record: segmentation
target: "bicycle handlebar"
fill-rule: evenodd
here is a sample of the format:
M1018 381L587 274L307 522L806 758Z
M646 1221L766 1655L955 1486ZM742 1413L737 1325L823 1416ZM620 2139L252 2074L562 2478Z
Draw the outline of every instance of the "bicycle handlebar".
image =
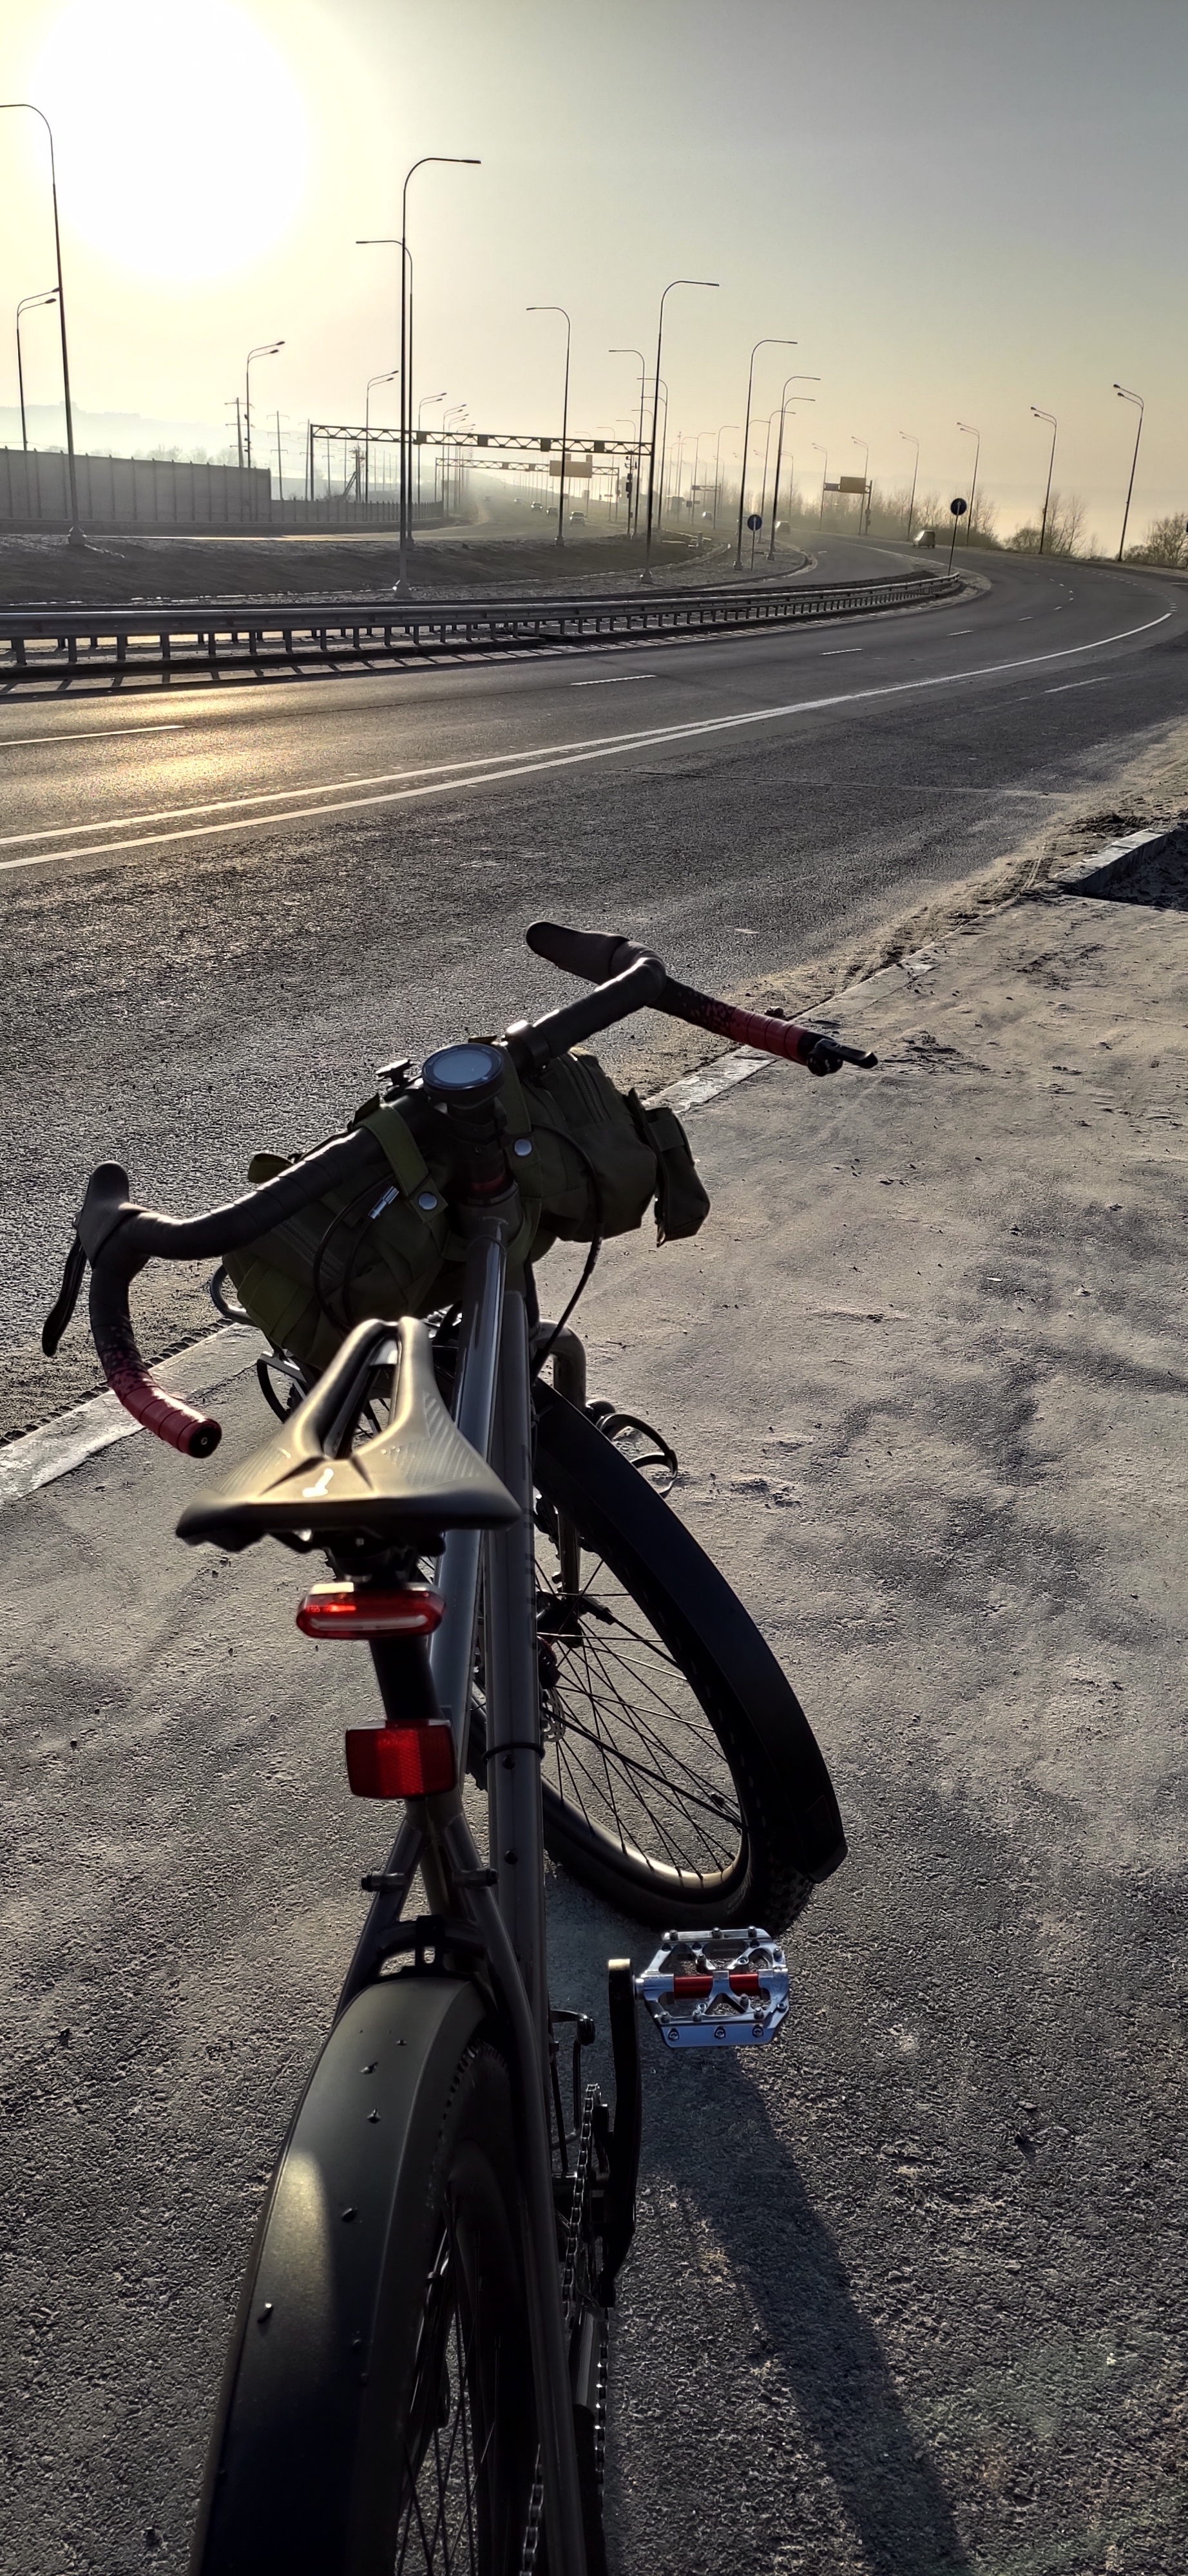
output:
M98 1166L88 1183L58 1298L42 1330L42 1348L52 1358L73 1313L86 1259L91 1260L90 1323L97 1351L110 1386L136 1421L185 1455L207 1457L221 1440L221 1425L157 1387L137 1348L128 1303L129 1283L154 1255L178 1260L222 1255L257 1240L316 1198L366 1177L363 1166L383 1152L367 1128L334 1139L237 1201L193 1219L177 1219L141 1209L128 1199L128 1173L114 1162ZM529 947L567 972L590 980L596 989L534 1023L519 1022L506 1031L503 1045L518 1068L537 1072L580 1041L649 1006L748 1046L803 1064L816 1075L837 1071L843 1062L869 1068L878 1060L827 1034L775 1016L742 1011L673 980L657 955L622 936L583 932L540 921L526 932Z
M747 1012L672 979L654 955L623 937L578 931L548 922L536 922L525 933L528 946L569 973L599 982L606 993L623 988L642 963L659 972L659 985L645 996L651 1007L751 1047L797 1062L819 1076L838 1070L843 1063L870 1070L878 1061L872 1053L849 1047L832 1035L777 1016ZM609 1024L601 1018L588 1022L589 1029ZM558 1012L552 1018L559 1023L568 1015ZM551 1020L536 1025L548 1029Z

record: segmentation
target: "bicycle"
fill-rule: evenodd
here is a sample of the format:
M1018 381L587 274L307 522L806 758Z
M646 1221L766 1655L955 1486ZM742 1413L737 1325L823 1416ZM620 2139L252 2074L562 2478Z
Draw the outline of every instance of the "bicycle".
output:
M354 1793L405 1806L385 1864L361 1882L372 1899L334 2018L276 2164L248 2266L209 2454L192 2562L194 2575L362 2576L464 2568L495 2576L600 2576L608 2314L633 2233L642 2113L636 2001L644 2000L668 2046L770 2040L788 2011L781 1933L845 1854L841 1820L824 1760L789 1683L728 1586L620 1443L649 1427L586 1400L584 1352L567 1319L542 1321L531 1270L509 1266L520 1201L495 1102L507 1063L535 1068L648 1004L822 1072L875 1061L824 1033L719 1004L670 979L658 957L626 941L535 924L529 944L597 989L541 1020L432 1054L420 1082L453 1141L452 1219L468 1241L460 1312L358 1323L315 1383L278 1353L287 1399L261 1374L280 1427L218 1490L186 1505L178 1535L236 1551L267 1537L330 1562L297 1611L305 1634L369 1644L383 1722L347 1730L347 1772ZM136 1208L117 1164L92 1174L43 1347L56 1350L90 1260L90 1325L108 1382L142 1425L192 1458L212 1454L220 1426L156 1387L135 1346L129 1283L150 1258L225 1257L327 1189L358 1178L368 1141L354 1129L230 1206L184 1221ZM614 2099L581 2079L593 2023L549 2000L544 1906L545 1850L641 1921L665 1926L658 1956L639 1980L622 1959L607 1968ZM489 1852L482 1857L464 1809L466 1772L487 1791ZM572 2101L566 2117L559 2050L572 2032ZM418 1873L427 1910L404 1913Z

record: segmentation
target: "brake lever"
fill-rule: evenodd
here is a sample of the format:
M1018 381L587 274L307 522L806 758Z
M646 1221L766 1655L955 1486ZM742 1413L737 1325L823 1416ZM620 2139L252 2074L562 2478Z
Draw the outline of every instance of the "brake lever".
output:
M76 1229L67 1255L61 1286L56 1300L42 1327L41 1341L43 1352L48 1359L54 1357L73 1316L86 1266L85 1249Z

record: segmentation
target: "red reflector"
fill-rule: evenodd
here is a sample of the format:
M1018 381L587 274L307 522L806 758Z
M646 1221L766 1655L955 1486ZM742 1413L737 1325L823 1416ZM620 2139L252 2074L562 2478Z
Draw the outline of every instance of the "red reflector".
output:
M452 1729L448 1722L432 1721L426 1724L403 1727L353 1728L345 1732L345 1747L349 1785L355 1796L384 1799L415 1798L450 1790L456 1783Z
M439 1625L445 1606L443 1597L426 1585L409 1585L397 1591L386 1592L346 1582L315 1585L299 1607L296 1624L305 1634L316 1638L349 1637L364 1639L389 1635L430 1634Z

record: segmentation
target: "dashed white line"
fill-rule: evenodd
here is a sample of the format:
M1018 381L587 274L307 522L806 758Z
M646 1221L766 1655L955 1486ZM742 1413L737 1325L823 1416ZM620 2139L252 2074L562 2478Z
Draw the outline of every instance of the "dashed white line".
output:
M1102 685L1111 675L1106 674L1097 677L1080 680L1069 683L1060 684L1056 687L1045 690L1044 694L1062 694L1071 689L1094 685Z

